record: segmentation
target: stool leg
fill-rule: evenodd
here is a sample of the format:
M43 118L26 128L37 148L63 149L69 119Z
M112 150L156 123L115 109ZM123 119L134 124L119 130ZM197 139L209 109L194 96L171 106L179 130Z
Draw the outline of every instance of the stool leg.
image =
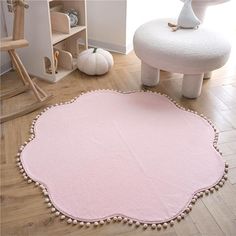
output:
M143 85L150 86L155 86L159 83L160 71L160 70L150 66L147 64L143 62L142 61L141 68L141 80Z
M203 80L203 74L184 74L182 86L182 95L187 98L197 98L201 93L202 84Z
M210 79L212 75L212 72L211 71L209 72L204 73L204 75L203 79Z

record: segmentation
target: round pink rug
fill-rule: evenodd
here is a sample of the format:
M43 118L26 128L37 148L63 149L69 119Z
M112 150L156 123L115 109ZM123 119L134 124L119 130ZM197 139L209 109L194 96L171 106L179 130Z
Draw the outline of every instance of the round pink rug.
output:
M33 182L41 187L45 197L45 201L52 212L71 223L89 226L92 222L95 226L112 221L122 221L131 224L142 225L146 229L150 224L151 228L173 225L175 219L180 220L190 211L197 198L209 194L223 185L227 177L225 173L228 169L216 148L217 134L209 121L193 112L187 111L179 107L165 96L156 93L146 92L140 92L125 94L108 90L101 90L87 93L68 103L57 105L47 109L34 120L31 131L33 136L22 147L18 158L20 170L29 183Z

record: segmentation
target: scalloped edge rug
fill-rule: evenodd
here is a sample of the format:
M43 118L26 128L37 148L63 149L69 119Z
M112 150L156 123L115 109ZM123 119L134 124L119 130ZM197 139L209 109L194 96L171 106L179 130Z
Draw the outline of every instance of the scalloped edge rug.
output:
M30 130L31 136L21 147L17 155L17 165L25 180L41 188L47 205L51 213L70 224L88 227L92 225L96 227L112 222L121 222L138 227L157 229L166 228L173 225L175 221L181 221L191 210L197 199L213 192L223 186L227 178L228 164L223 162L217 144L219 134L210 120L196 112L183 108L166 95L149 91L120 92L111 90L98 90L85 93L67 102L53 105L46 108L34 119Z

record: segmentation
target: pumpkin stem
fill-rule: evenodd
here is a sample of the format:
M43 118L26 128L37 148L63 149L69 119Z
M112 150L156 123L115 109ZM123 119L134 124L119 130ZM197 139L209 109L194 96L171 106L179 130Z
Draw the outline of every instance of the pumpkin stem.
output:
M96 53L97 48L94 48L93 53Z

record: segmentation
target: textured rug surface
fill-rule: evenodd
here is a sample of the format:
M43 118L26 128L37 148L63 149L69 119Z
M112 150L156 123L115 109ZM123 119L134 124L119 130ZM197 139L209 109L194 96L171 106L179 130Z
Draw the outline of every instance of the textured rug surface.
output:
M194 113L179 108L165 96L156 93L140 92L125 94L113 91L102 90L87 93L81 96L71 103L52 107L42 114L34 124L33 132L35 136L24 148L20 158L26 175L35 182L40 184L47 197L46 202L53 207L52 211L70 218L70 220L87 222L104 221L113 217L126 218L131 221L143 223L156 223L167 222L190 211L195 199L205 193L221 181L225 170L225 165L213 144L215 140L215 131L207 120Z

